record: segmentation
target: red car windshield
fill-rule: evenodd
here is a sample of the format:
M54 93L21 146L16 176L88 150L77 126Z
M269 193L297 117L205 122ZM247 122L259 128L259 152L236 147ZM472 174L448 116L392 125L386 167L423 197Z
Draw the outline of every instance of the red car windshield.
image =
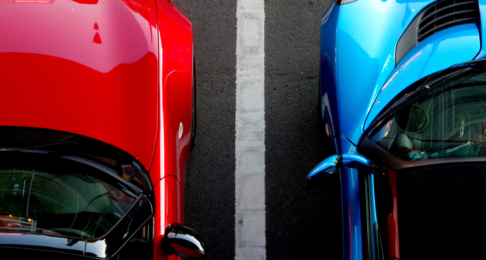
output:
M29 152L23 151L1 151L0 156L0 207L0 232L27 233L38 233L57 236L65 236L81 238L98 238L107 233L124 215L136 200L136 195L129 189L118 182L111 180L109 175L98 168L57 155L40 151Z

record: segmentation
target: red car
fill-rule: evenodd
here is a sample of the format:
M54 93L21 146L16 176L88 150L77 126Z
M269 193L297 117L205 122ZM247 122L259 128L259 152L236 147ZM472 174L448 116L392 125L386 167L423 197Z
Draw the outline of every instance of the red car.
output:
M133 259L175 259L181 257L200 258L206 255L204 242L194 230L179 224L184 222L184 178L188 157L194 137L194 122L195 106L193 38L191 21L169 0L0 0L0 87L2 110L0 114L0 246L1 254L23 259L29 257L52 259L80 258Z

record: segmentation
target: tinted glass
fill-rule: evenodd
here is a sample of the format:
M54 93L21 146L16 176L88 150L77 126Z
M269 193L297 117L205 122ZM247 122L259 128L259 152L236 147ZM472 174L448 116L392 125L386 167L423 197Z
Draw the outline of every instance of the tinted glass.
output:
M390 152L401 159L412 160L446 157L475 156L486 154L486 148L483 149L486 133L486 74L484 69L478 67L459 74L446 80L441 80L434 84L422 86L422 90L410 97L391 112L390 116L370 134L371 139Z
M133 156L118 148L103 142L83 136L77 135L70 133L46 129L22 127L0 126L0 147L11 149L39 149L48 150L60 154L67 154L79 156L109 167L120 173L116 174L139 188L149 191L151 190L151 183L147 172L144 168Z
M108 178L106 173L90 166L52 155L39 153L9 152L0 152L0 210L0 232L31 233L39 233L51 235L79 237L84 238L96 238L103 235L118 222L136 200L135 196L121 185Z

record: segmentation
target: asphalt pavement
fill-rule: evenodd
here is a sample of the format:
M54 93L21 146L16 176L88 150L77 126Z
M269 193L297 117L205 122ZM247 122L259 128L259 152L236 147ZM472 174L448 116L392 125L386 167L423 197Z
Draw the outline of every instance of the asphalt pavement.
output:
M332 1L326 0L265 0L265 154L266 237L267 259L342 259L341 211L340 206L339 178L331 179L321 186L310 190L303 185L306 174L332 152L319 134L318 85L320 28L321 17ZM186 174L185 205L186 224L198 230L205 239L208 250L208 259L235 259L235 163L236 17L237 0L172 0L193 21L196 62L197 106L197 131L195 148L191 154Z

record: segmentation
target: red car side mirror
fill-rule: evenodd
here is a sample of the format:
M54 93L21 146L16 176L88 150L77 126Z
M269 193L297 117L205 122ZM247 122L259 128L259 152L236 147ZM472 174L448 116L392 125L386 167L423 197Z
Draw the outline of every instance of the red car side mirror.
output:
M162 241L162 249L166 254L170 255L174 254L178 256L190 259L203 259L206 257L206 253L205 244L202 239L200 235L194 230L188 227L179 224L173 223L175 224L169 224L166 228L163 240Z

